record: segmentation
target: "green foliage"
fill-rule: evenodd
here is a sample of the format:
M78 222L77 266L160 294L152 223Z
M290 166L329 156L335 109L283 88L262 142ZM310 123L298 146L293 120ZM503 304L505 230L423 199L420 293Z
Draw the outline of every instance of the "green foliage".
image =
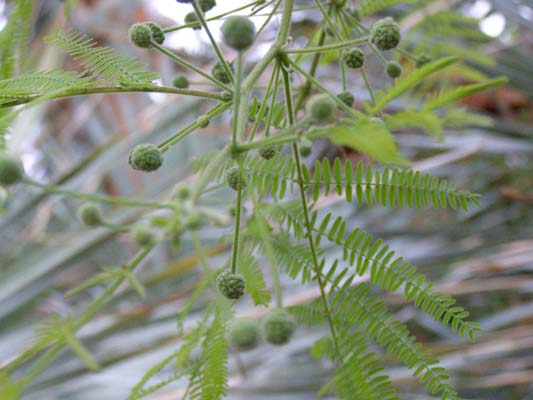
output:
M322 206L320 200L331 194L362 206L468 209L480 205L477 194L457 189L454 184L431 174L390 166L409 167L409 161L400 153L392 130L421 128L441 141L446 127L488 122L486 118L454 107L452 102L505 83L505 78L488 79L472 67L459 64L459 54L470 51L456 43L440 43L434 37L457 28L455 37L464 35L471 44L487 39L473 28L473 20L460 18L456 12L436 13L415 26L414 32L427 32L411 55L412 32L401 42L400 28L389 16L376 21L369 31L360 18L402 2L395 0L362 0L357 10L344 10L345 2L332 3L333 14L316 1L315 6L324 17L304 47L293 49L291 22L295 5L293 0L280 1L268 19L281 12L276 40L260 61L249 67L243 54L258 38L249 16L223 14L222 35L225 44L239 52L235 62L225 61L200 9L212 9L214 0L193 4L196 10L185 18L196 29L203 25L217 59L210 74L162 46L166 32L179 31L183 26L164 28L148 21L132 26L130 41L147 51L158 51L202 79L198 87L209 85L207 90L188 90L187 74L174 81L175 88L161 88L152 83L158 76L137 60L96 44L92 38L75 31L57 30L45 39L81 62L83 72L54 71L26 72L15 62L28 51L24 48L31 25L31 1L19 1L6 28L0 34L0 108L28 105L0 115L0 132L4 133L15 117L27 108L51 99L102 92L162 92L174 95L193 94L219 103L161 144L142 144L133 148L127 160L135 170L155 171L163 164L163 154L229 109L232 121L223 149L200 155L191 168L197 175L187 183L170 182L175 191L169 200L141 200L83 193L26 180L22 182L53 194L85 200L78 215L86 227L98 227L113 234L128 232L141 249L120 267L106 268L69 291L70 296L97 285L105 289L75 318L50 317L39 327L34 345L8 365L11 372L37 356L37 367L43 369L67 345L92 371L100 365L75 335L126 283L144 299L148 291L134 270L156 246L169 242L176 254L184 232L191 237L196 259L185 264L204 268L177 314L177 325L182 342L180 348L151 367L131 391L129 400L144 398L182 378L188 378L187 399L217 400L226 397L228 386L228 336L232 345L242 350L257 344L257 326L246 325L244 342L234 339L243 332L226 321L240 321L232 307L247 292L255 305L270 308L262 323L263 335L272 345L288 343L297 324L327 325L330 334L316 341L311 350L313 357L328 359L336 369L321 393L334 392L340 399L395 400L399 398L383 368L381 356L369 350L371 340L409 368L430 393L444 400L460 399L445 371L401 323L392 317L379 293L372 293L370 284L380 291L395 292L442 325L473 341L480 328L453 298L437 291L427 277L383 242ZM344 67L363 68L365 53L358 46L366 44L387 67L386 72L396 81L383 92L375 92L363 69L361 74L371 100L362 111L352 107L355 99ZM230 260L213 270L198 231L209 223L226 226L230 220L234 221ZM331 157L306 164L299 158L313 155L313 141L326 140L336 146L346 146L385 167ZM284 305L280 273L308 286L317 286L320 295L305 304ZM323 60L339 60L343 91L336 97L317 77ZM98 203L143 209L143 213L115 225L103 219ZM232 217L211 206L221 189L235 198ZM199 323L191 329L184 321L200 299L207 304ZM420 106L387 108L399 96L415 97ZM380 52L400 45L399 63L389 61ZM472 83L457 87L441 77L455 74ZM2 375L0 393L12 397L10 377ZM149 225L139 223L136 217L153 210ZM314 55L309 70L301 63L310 53ZM263 269L263 254L270 265L270 278ZM425 56L419 49L438 49ZM469 58L487 61L482 53ZM270 73L264 87L260 80ZM447 48L452 56L441 57ZM428 79L439 72L439 79Z
M95 77L104 81L126 85L151 84L151 82L158 78L158 74L144 71L145 66L133 58L118 53L107 47L98 47L93 39L76 31L67 31L57 30L46 38L47 42L53 45L61 48L76 59L80 60L83 67Z

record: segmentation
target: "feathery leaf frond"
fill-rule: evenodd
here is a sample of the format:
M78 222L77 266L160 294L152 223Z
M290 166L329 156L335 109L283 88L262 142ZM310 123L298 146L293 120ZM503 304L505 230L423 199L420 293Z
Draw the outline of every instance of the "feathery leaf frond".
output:
M113 82L117 82L123 85L132 84L150 84L159 77L157 73L144 71L145 66L135 59L116 52L110 48L106 47L98 47L93 39L79 32L57 30L46 38L48 43L60 47L76 59L80 60L83 67L97 77L103 80Z

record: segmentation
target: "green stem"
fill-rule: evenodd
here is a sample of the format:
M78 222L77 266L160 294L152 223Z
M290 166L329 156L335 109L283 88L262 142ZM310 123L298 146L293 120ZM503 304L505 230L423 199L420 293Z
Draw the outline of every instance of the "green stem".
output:
M386 66L388 62L382 54L380 50L376 48L376 46L372 44L368 45L374 54L380 61L384 66Z
M332 10L332 8L330 8L327 12L324 8L319 0L315 0L315 4L319 9L324 19L329 27L333 32L335 36L335 37L338 41L342 40L337 29L335 25L330 18L329 14Z
M274 82L278 73L277 70L277 62L276 64L270 78L260 107L256 115L253 127L252 127L249 139L249 141L252 141L259 126L260 122L264 116L264 113L267 106L267 100L271 93Z
M228 64L223 56L221 51L208 26L202 10L201 9L197 1L193 1L192 4L196 14L209 39L219 61L223 67L225 71L231 82L233 82L233 74Z
M236 75L235 90L233 102L234 110L233 108L232 139L232 145L235 149L237 146L238 138L238 134L243 132L239 130L239 126L238 122L239 120L239 116L241 96L241 84L243 71L242 68L242 53L243 52L239 51L237 56L236 67ZM244 119L247 116L243 116Z
M275 15L277 10L281 4L281 0L277 0L274 8L271 13L268 14L268 16L264 22L258 30L255 37L258 38L262 32L264 30L271 20ZM266 4L260 9L256 10L258 12L265 8L270 4L274 2L269 2L271 3ZM252 13L255 14L255 13L256 12Z
M337 334L329 304L325 291L325 284L321 276L319 263L309 215L302 166L299 151L298 143L293 143L293 153L295 160L300 197L307 237L313 262L313 265L321 294L321 298L324 308L324 312L327 319L336 351L339 358L341 357L340 348L338 342ZM285 90L285 94L287 113L289 124L294 124L295 118L294 110L292 104L292 97L289 76L288 72L284 69L282 69Z
M173 53L152 40L151 42L151 46L163 54L167 56L179 64L184 66L184 67L188 68L202 76L221 88L231 93L232 92L231 88L211 76L199 68L182 58Z
M43 184L26 177L23 182L24 183L42 190L47 193L89 201L92 201L109 204L120 206L133 207L160 209L174 209L173 204L139 200L121 197L112 197L103 195L84 193L66 189L52 185Z
M270 135L270 131L272 124L272 120L276 103L277 94L279 85L279 81L280 67L278 60L276 60L275 63L274 86L271 98L269 113L265 125L265 132L264 136L267 137Z
M206 118L209 120L219 115L231 106L231 102L218 104L202 116L182 130L171 137L167 139L158 145L158 148L163 152L167 151L176 144L189 134L195 130L201 127L202 123L202 119Z
M346 41L339 42L323 46L311 47L300 49L284 50L284 53L289 54L295 54L318 53L323 52L340 49L360 44L368 43L368 37L364 35L364 37Z
M236 198L235 220L234 231L234 235L232 251L231 266L231 270L234 274L236 272L237 264L240 230L240 221L242 204L242 197L243 177L244 169L242 164L242 160L239 160L239 164L240 172L239 177L238 188Z
M372 101L373 105L375 105L375 97L373 91L366 74L364 67L362 68L361 69L361 73L365 83L365 85L370 96Z
M79 88L67 89L63 92L52 96L48 99L52 100L62 98L94 94L103 94L108 93L112 94L131 93L138 92L159 93L176 94L193 96L223 101L227 101L226 97L220 94L190 90L156 86L148 86L136 87L132 86L126 87L107 87ZM1 104L0 108L7 108L28 103L39 98L41 96L28 96L28 97L10 102Z

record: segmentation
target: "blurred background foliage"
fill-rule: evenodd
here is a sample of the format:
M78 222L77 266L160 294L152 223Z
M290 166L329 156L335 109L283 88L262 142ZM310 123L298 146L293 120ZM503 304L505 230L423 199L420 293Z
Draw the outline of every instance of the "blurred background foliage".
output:
M438 283L438 290L453 296L481 323L485 333L471 346L393 295L385 297L398 319L407 323L419 339L438 355L466 399L533 399L533 127L533 0L420 0L411 0L381 11L398 19L406 33L404 48L434 56L457 55L466 61L439 78L466 83L503 74L510 78L507 86L469 97L457 109L474 112L470 125L446 128L441 143L421 129L403 128L395 135L403 153L413 162L413 168L451 179L456 185L482 194L481 207L465 212L438 210L390 210L344 203L331 196L322 203L386 241ZM178 180L195 180L190 168L191 159L224 142L228 135L228 119L219 119L180 143L166 157L165 164L157 174L143 175L127 167L127 151L138 142L161 142L207 110L210 104L203 100L157 94L140 93L69 98L40 105L20 115L11 129L8 146L22 157L30 177L85 192L163 199L168 198ZM82 228L76 217L77 201L50 196L26 187L15 187L10 193L1 191L0 244L0 367L30 345L37 322L53 311L65 316L83 307L102 290L98 286L70 299L64 295L68 290L107 266L120 264L129 258L135 248L125 235ZM23 399L124 399L148 368L181 346L175 319L202 275L187 235L177 251L169 242L159 246L142 266L139 278L147 287L147 298L142 299L126 285L100 315L80 331L80 337L104 368L101 372L89 373L83 363L67 350L30 388ZM179 70L167 59L156 53L136 50L127 41L127 28L134 22L153 20L166 27L182 22L184 11L174 0L132 1L104 0L35 0L28 69L79 68L76 62L41 41L55 26L70 26L95 38L98 42L143 59L168 87ZM318 399L317 391L331 373L329 364L313 359L312 344L326 332L321 329L301 326L294 341L280 351L264 345L247 354L230 356L230 399ZM170 34L167 44L207 70L214 61L203 32L188 30ZM210 255L210 264L217 268L226 260L228 248L220 243L220 237L231 232L231 226L207 227L198 232ZM385 356L390 376L407 399L430 399L419 392L409 372ZM302 41L321 16L307 7L312 2L300 0L293 27L293 41ZM317 297L316 288L302 286L282 277L287 304L298 304ZM362 158L358 153L323 142L315 148L312 158L341 156L356 161ZM120 224L144 217L137 209L105 208L107 218ZM338 84L336 63L322 63L318 76L329 87ZM387 81L377 60L369 56L368 72L374 85L385 87ZM354 74L348 78L359 108L368 97L363 82ZM178 381L149 398L160 399L181 399L183 383ZM218 192L207 200L226 214L233 200L230 192ZM238 313L261 316L263 309L245 301L238 303ZM0 27L4 26L14 1L0 1ZM207 299L199 298L185 324L197 320ZM389 105L400 108L419 99L416 93ZM218 0L220 11L237 6L235 1ZM266 41L275 37L276 21L262 38ZM428 79L418 94L430 92L433 83ZM158 373L156 381L172 375L171 368ZM250 58L257 60L262 56L259 51Z

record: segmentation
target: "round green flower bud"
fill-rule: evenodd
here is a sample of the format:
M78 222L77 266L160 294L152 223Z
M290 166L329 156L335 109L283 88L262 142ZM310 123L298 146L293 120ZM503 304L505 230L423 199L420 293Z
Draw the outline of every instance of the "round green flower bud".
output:
M222 63L218 62L212 67L211 73L214 78L222 83L227 84L231 82L230 78L227 74ZM235 73L234 68L232 63L227 63L232 73Z
M276 308L271 311L264 317L262 325L264 336L269 343L276 345L282 345L288 342L294 333L295 327L294 321L289 313L282 309Z
M146 246L152 244L155 240L155 235L153 231L150 227L144 224L135 224L130 230L130 235L133 240L140 246Z
M257 321L247 318L237 318L230 322L227 328L227 335L229 344L238 351L247 351L253 349L258 345L260 337Z
M186 75L182 74L178 74L173 81L173 86L179 89L185 89L189 87L189 81Z
M349 107L352 107L355 100L354 96L348 91L344 91L339 93L338 92L337 96L341 101Z
M279 152L280 151L279 146L275 145L269 145L258 150L258 155L259 153L260 157L266 160L269 160L275 157Z
M299 146L300 153L302 157L308 157L312 152L312 147L313 145L312 141L305 137L303 137L300 141L300 148Z
M184 19L184 22L187 24L193 24L192 27L195 30L200 30L201 28L201 26L199 22L198 17L194 11L187 13Z
M188 215L185 222L187 228L191 230L197 230L201 228L204 224L206 220L205 214L200 211L196 210L192 210Z
M247 187L248 179L247 173L246 171L242 174L239 166L234 166L229 168L228 168L225 174L225 180L227 185L233 190L238 191L239 189L239 182L242 186L243 191Z
M0 152L0 185L9 186L17 183L21 181L24 176L24 170L21 161L17 158L9 154L4 152Z
M429 63L432 61L432 58L425 54L421 54L416 60L416 68L420 68Z
M365 56L364 52L360 49L356 48L351 50L344 52L343 56L343 60L347 67L350 68L361 68L364 64L365 60Z
M152 144L141 144L134 147L130 153L128 158L129 163L134 169L149 172L157 170L161 166L163 162L163 157L161 152L157 146Z
M392 61L387 64L386 68L386 72L388 76L392 78L396 78L400 76L402 73L402 67L396 62Z
M333 115L334 110L336 106L335 102L326 94L318 94L311 97L307 104L307 111L311 116L315 120L320 121L324 121L330 119Z
M158 24L154 22L146 22L145 24L150 28L152 35L153 40L157 43L162 45L165 39L165 34L161 26Z
M229 16L224 22L221 28L222 36L225 43L229 46L239 51L244 50L251 46L255 39L255 26L250 18L243 16Z
M386 125L383 119L382 119L378 117L374 117L370 119L371 122L380 124L381 125L386 126Z
M370 33L370 41L380 49L383 50L389 50L395 48L399 44L401 37L399 26L392 18L388 17L380 20L373 24Z
M203 12L207 12L214 8L216 5L216 0L198 0L198 3Z
M86 227L93 228L102 225L103 219L100 207L94 204L90 203L84 203L79 207L78 212L78 216L80 220Z
M138 23L131 26L128 32L129 36L130 42L136 46L143 48L149 48L151 45L152 35L152 31L150 27L146 24L142 23Z
M218 274L216 279L216 283L219 290L226 298L231 299L237 299L243 296L245 292L246 281L242 275L238 273L234 273L227 269Z
M191 194L192 190L189 184L188 184L184 182L181 182L176 185L174 192L173 197L178 199L181 200L185 200L189 198Z

